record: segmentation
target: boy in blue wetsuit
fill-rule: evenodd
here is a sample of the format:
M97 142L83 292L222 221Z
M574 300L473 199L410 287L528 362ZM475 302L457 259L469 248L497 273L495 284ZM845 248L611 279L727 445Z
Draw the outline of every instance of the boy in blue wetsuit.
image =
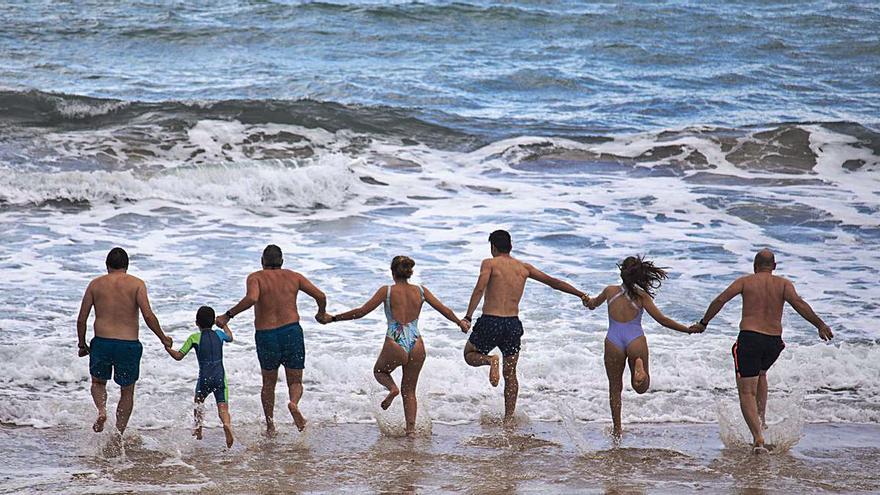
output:
M210 307L202 305L197 312L196 321L199 331L190 335L178 352L169 346L165 347L166 351L176 360L180 361L191 349L195 348L199 366L199 373L194 400L196 404L194 411L195 425L193 434L197 439L202 440L202 428L203 418L202 405L208 396L213 393L217 404L219 417L222 421L227 447L231 447L233 443L231 420L228 408L228 390L222 358L222 347L224 342L233 342L232 332L226 324L222 326L223 331L213 328L215 320L215 311Z

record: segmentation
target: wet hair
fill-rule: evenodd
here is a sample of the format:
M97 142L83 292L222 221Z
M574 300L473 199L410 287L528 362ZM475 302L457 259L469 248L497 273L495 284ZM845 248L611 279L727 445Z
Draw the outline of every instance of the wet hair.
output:
M775 256L773 252L765 248L760 251L755 255L754 262L754 266L757 268L773 268L775 264Z
M490 234L489 241L494 248L500 253L510 253L512 247L511 236L506 230L496 230Z
M197 311L196 318L196 322L197 326L201 329L210 329L213 327L215 320L215 313L214 309L208 306L201 306Z
M276 245L270 244L263 250L261 261L263 266L269 268L280 268L283 263L283 258L281 249Z
M129 265L129 258L127 252L123 249L119 247L114 247L109 252L106 258L106 264L107 268L115 270L123 269L127 269Z
M664 268L657 267L650 261L645 260L642 256L629 256L618 265L623 283L628 293L634 295L638 294L637 289L641 289L651 297L653 298L657 290L661 285L661 281L667 278L667 273Z
M399 255L394 257L391 263L391 269L393 277L400 280L408 280L413 274L413 268L415 264L414 260L406 256Z

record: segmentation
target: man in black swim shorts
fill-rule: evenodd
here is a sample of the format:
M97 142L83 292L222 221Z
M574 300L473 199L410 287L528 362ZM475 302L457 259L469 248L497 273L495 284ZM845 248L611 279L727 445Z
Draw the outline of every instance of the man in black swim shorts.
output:
M511 238L508 232L499 229L489 236L492 258L483 260L478 280L474 290L464 319L469 323L476 308L485 294L482 316L477 320L464 350L465 361L472 367L490 366L489 379L492 386L499 385L499 356L488 354L497 346L503 357L503 373L505 381L505 424L513 423L518 393L518 383L516 371L523 332L523 327L518 317L519 307L526 281L531 278L560 291L578 296L583 301L587 294L562 281L545 274L529 264L521 262L510 255L512 247Z
M767 372L774 363L785 346L782 339L782 316L784 304L788 303L806 320L815 326L821 340L830 340L833 336L831 330L814 312L810 306L797 293L791 281L772 274L776 267L775 256L769 249L763 249L755 255L753 268L755 273L737 279L711 303L702 319L690 328L695 332L703 332L711 319L736 295L742 295L742 315L739 335L732 349L736 379L742 413L753 437L753 446L756 453L766 452L763 433L766 428L765 414L768 391Z

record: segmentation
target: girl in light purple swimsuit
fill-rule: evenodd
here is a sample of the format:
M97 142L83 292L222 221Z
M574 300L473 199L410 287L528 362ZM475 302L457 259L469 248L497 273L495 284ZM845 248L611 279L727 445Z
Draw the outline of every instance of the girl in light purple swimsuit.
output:
M630 256L618 265L623 284L616 286L607 286L598 296L584 300L584 305L592 310L607 301L608 305L609 327L604 346L604 361L609 384L609 394L613 425L612 435L618 440L621 434L621 397L623 385L622 378L625 367L629 363L632 387L639 394L646 392L650 382L647 342L641 326L641 318L645 310L656 321L663 326L681 332L690 333L689 328L665 316L654 304L653 297L656 290L667 277L665 270L655 267L653 263L638 256Z

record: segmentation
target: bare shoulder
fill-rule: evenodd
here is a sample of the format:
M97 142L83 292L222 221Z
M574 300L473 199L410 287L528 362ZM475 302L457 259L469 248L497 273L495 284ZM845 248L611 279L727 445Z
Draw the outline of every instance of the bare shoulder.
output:
M282 273L283 273L285 277L292 281L299 283L300 281L305 280L305 276L298 272L292 270L286 269L282 269Z

